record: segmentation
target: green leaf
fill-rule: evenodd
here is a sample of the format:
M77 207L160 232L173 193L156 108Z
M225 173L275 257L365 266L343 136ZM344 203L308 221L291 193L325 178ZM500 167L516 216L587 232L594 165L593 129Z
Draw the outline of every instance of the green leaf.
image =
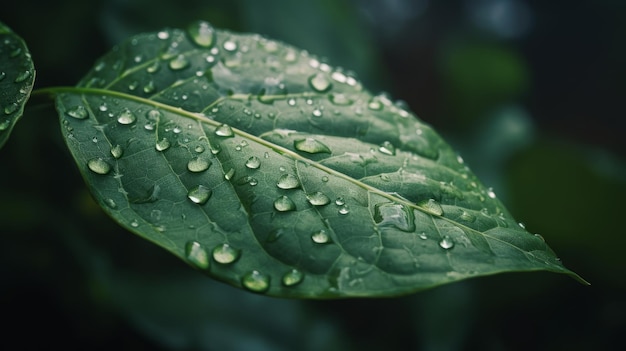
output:
M6 143L14 126L22 115L34 83L35 73L31 56L23 40L13 32L7 26L0 22L0 148Z
M213 29L207 22L195 22L185 31L175 29L135 36L100 59L76 88L57 88L57 105L66 142L95 197L109 215L127 229L159 245L216 279L256 292L285 297L326 298L361 296L386 296L404 294L463 279L509 271L547 270L577 276L563 266L541 237L528 233L514 220L489 188L483 187L457 154L427 125L385 94L373 96L352 75L330 66L304 51L255 35L242 35Z

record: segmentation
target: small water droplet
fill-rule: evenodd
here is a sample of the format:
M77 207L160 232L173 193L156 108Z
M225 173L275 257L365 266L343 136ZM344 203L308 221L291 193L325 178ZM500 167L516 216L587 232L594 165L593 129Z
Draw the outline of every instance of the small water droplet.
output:
M130 222L130 226L134 228L137 228L139 226L139 222L135 219L134 219Z
M144 93L149 94L150 94L156 91L156 87L154 81L150 81L144 85L143 89Z
M396 150L395 146L388 141L384 141L379 147L379 151L384 154L389 155L395 155L396 151Z
M519 222L518 224L520 228L525 229L526 229L526 225L522 222Z
M235 169L232 168L224 174L224 178L227 180L231 180L234 176L235 172Z
M87 164L88 168L93 172L97 174L104 175L110 172L111 168L111 166L105 161L101 158L96 158L89 160Z
M14 81L16 83L20 83L24 81L30 77L31 73L30 71L26 70L17 75L17 76Z
M438 216L442 216L443 214L443 209L439 203L435 200L434 199L430 199L428 200L422 201L416 204L425 210L430 213Z
M327 176L322 176L322 180L323 182L327 182L329 181L329 177Z
M194 149L195 152L198 153L203 153L205 150L204 146L200 145L197 145Z
M195 203L201 205L205 204L211 196L212 195L212 191L208 187L201 185L199 185L189 190L187 195L190 200Z
M337 94L330 94L329 99L334 105L343 106L351 105L354 102L344 94L335 93Z
M420 239L424 240L428 239L428 237L426 233L424 232L423 232L418 235L420 238Z
M193 41L199 46L204 48L208 48L212 46L215 40L215 31L209 23L205 21L196 21L188 26L187 31Z
M6 119L0 122L0 132L7 130L11 124L11 121L8 119Z
M348 214L350 211L347 205L344 205L339 208L338 213L344 215Z
M217 136L226 137L232 137L234 136L234 132L230 126L226 124L223 124L216 128L215 133Z
M237 50L238 46L236 42L229 40L225 41L223 44L224 51L225 50L229 52L233 52Z
M6 73L3 71L1 72L0 73L0 81L1 81L6 77Z
M108 105L104 102L102 102L99 107L99 111L104 112L106 112L108 109Z
M268 290L270 285L270 277L256 270L253 270L242 277L241 284L246 288L254 292L262 293Z
M146 111L146 118L147 118L152 121L157 121L162 117L162 113L159 110L153 109Z
M117 159L119 159L123 154L123 150L121 146L122 145L117 144L111 148L110 152L113 157Z
M298 284L303 280L304 276L304 274L300 271L296 269L292 269L292 270L283 275L282 280L283 285L288 286L286 287L294 286Z
M153 63L146 68L146 72L151 73L155 73L160 70L160 68L161 66L159 61L154 61Z
M187 58L182 54L181 54L169 61L169 68L175 71L184 69L188 67L189 66L189 62Z
M308 137L304 139L298 139L294 140L294 148L299 151L306 152L311 154L322 153L332 153L329 147L316 139Z
M301 185L297 177L291 174L283 174L279 179L277 183L277 186L282 189L292 189L297 188Z
M240 251L233 248L229 245L225 243L214 248L212 252L212 256L215 261L222 264L228 264L232 263L238 259L240 255Z
M261 163L260 159L258 157L254 156L252 156L246 161L245 166L248 168L253 169L257 169L260 167Z
M161 31L157 33L157 37L162 40L165 40L169 38L169 32L165 31Z
M343 197L337 197L335 201L335 203L337 206L341 206L345 205L345 201Z
M195 241L188 241L185 247L185 253L187 258L192 264L201 269L208 269L210 264L209 256L206 251L201 244Z
M306 195L307 199L311 205L316 206L322 206L326 205L330 203L330 198L320 191L309 194Z
M328 243L332 240L331 239L327 232L323 229L316 232L311 235L311 239L316 243L320 244L324 244Z
M296 100L293 98L291 98L287 100L287 104L290 106L295 106L296 104Z
M442 248L447 250L453 248L454 246L454 241L448 235L444 235L442 239L439 243L439 246Z
M370 110L376 110L374 111L382 110L383 106L382 102L378 98L374 97L372 97L368 103L368 105L367 105Z
M487 194L490 198L495 199L496 197L496 195L493 189L494 188L488 188L487 193Z
M462 211L462 212L459 218L464 221L469 222L474 222L476 218L474 215L466 211Z
M136 117L134 113L128 109L124 109L118 114L117 119L118 123L122 124L123 125L129 125L135 122L137 118Z
M212 163L209 159L202 157L195 157L188 161L187 168L188 170L195 173L202 172L206 170L210 167Z
M12 103L8 105L4 108L4 113L8 115L14 113L19 107L20 106L16 103Z
M85 107L81 105L77 105L67 110L66 113L69 116L78 119L85 119L89 117L89 113Z
M312 110L312 115L315 117L322 117L323 113L321 109L317 108L316 108Z
M324 73L318 73L311 75L308 79L308 81L312 89L320 93L325 92L331 89L332 85L330 81Z
M292 211L296 210L296 206L294 202L291 199L286 196L282 196L280 197L274 201L274 207L277 211L282 212Z
M164 138L162 139L156 143L155 147L157 151L164 151L168 149L171 145L170 141L166 138Z
M117 204L116 203L113 199L109 198L105 200L105 204L110 208L112 209L116 209L117 208Z

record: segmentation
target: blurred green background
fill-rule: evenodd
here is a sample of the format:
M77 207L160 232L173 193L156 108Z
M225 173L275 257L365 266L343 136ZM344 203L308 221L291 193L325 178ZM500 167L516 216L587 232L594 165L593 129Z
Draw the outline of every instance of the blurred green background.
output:
M401 100L449 141L486 185L493 186L511 212L530 232L542 234L567 266L593 283L588 288L565 276L547 273L511 273L461 282L401 298L330 301L281 300L252 294L211 281L163 250L117 227L92 201L62 141L55 113L32 103L0 156L0 218L4 240L0 246L2 342L8 349L37 349L41 348L143 350L622 350L626 319L626 231L620 217L625 214L626 176L623 99L626 92L626 2L619 0L580 1L470 0L340 0L136 1L22 0L3 10L0 19L24 38L31 49L37 72L36 87L76 84L98 57L129 36L166 27L181 27L198 18L224 29L260 33L298 46L326 59L330 64L353 70L372 92L386 91Z

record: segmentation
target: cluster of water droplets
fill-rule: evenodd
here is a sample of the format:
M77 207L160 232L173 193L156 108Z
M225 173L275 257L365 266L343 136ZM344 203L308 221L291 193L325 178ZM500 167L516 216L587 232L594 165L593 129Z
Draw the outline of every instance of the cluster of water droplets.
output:
M2 67L0 67L0 86L2 86L3 92L0 108L0 133L10 128L15 119L15 115L27 98L30 91L34 75L31 56L26 50L22 43L11 37L5 37L0 44L0 59L2 62Z

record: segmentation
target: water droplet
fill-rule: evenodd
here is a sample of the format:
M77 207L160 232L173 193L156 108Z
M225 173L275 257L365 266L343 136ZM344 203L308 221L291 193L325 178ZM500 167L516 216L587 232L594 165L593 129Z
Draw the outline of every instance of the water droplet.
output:
M287 100L287 104L290 106L295 106L296 104L296 100L293 98L291 98Z
M323 229L316 232L311 235L311 239L316 243L320 244L324 244L328 243L332 240L331 239L327 232Z
M239 258L240 254L239 250L234 249L230 245L226 244L222 244L214 248L212 252L212 256L215 261L222 264L229 264L235 261Z
M105 200L105 204L110 208L112 209L116 209L117 208L117 204L116 203L113 199L109 198Z
M3 131L7 130L11 124L11 121L8 119L6 119L1 122L0 123L0 132Z
M317 108L316 108L312 110L312 115L315 117L322 117L323 113L321 109Z
M198 172L202 172L206 170L210 167L212 163L209 159L202 157L195 157L188 162L187 167L189 171L197 173Z
M454 246L454 241L448 235L444 235L442 239L439 243L439 246L442 248L447 250L453 248Z
M443 210L441 206L437 201L433 199L429 199L429 200L422 201L416 204L419 206L423 209L432 214L439 216L443 215Z
M125 125L128 125L134 123L137 119L134 113L128 109L124 109L118 114L117 119L118 123Z
M270 277L256 270L253 270L242 277L241 284L246 288L254 292L258 292L259 293L267 291L269 289L270 281Z
M0 73L0 81L1 81L6 77L6 73L3 71L1 72Z
M522 222L519 222L518 224L520 228L525 229L526 229L526 225Z
M300 271L296 269L292 269L292 270L283 275L282 280L283 285L288 286L286 287L293 286L294 286L298 284L303 280L304 276L304 274Z
M110 152L113 157L117 159L119 159L123 154L123 150L121 146L122 145L117 144L111 148Z
M368 108L371 110L376 110L374 111L381 110L383 107L383 105L379 98L373 97L372 98L368 103Z
M165 31L161 31L157 33L157 37L160 39L165 40L169 38L169 32Z
M329 177L327 176L322 176L322 180L323 182L327 182L329 181Z
M159 61L154 61L151 65L146 68L146 72L151 73L155 73L159 70L161 66Z
M189 66L189 62L187 58L182 54L181 54L169 61L169 68L175 71L184 69L188 67Z
M334 105L343 106L351 105L354 102L344 94L330 94L329 99Z
M157 151L164 151L168 149L171 145L171 144L167 138L164 138L162 139L156 143L155 147Z
M388 202L390 203L384 203L376 204L375 206L373 220L381 227L394 227L402 231L409 232L413 232L415 229L415 221L412 209L400 204Z
M330 198L320 191L309 194L306 195L307 199L311 205L316 206L322 206L326 205L330 203Z
M20 83L24 81L30 77L31 73L30 71L26 70L17 75L17 76L14 81L16 83Z
M424 240L428 239L428 237L426 233L424 232L423 232L418 235L420 238L420 239Z
M459 218L464 221L469 222L474 222L476 218L474 215L466 211L462 211L462 212Z
M203 153L205 150L204 146L200 145L197 145L194 149L195 152L198 153Z
M20 106L16 103L12 103L8 105L4 108L4 113L8 115L11 114L16 111L19 107Z
M395 146L388 141L384 141L379 147L379 151L384 154L389 155L395 155L396 151Z
M97 174L104 175L110 172L111 168L111 166L105 161L101 158L96 158L89 160L87 164L88 168L93 172Z
M156 89L154 81L149 81L143 88L144 93L149 94L150 94L156 91Z
M487 193L487 194L490 198L495 199L496 197L496 195L493 189L494 188L488 188Z
M260 159L254 155L247 160L245 164L247 168L253 169L257 169L260 167L261 163Z
M294 146L296 150L312 154L321 153L332 153L329 147L323 143L311 137L303 139L298 139L294 140Z
M78 119L85 119L89 117L89 113L85 107L81 105L77 105L67 110L66 113L69 116Z
M234 132L230 126L226 124L223 124L216 128L215 133L217 136L226 137L232 137L234 136Z
M130 224L131 227L136 228L139 226L139 222L135 219L131 221Z
M337 206L341 206L345 205L345 201L343 197L337 197L335 201L335 203Z
M190 200L195 203L201 205L205 204L211 196L212 195L212 191L208 187L201 185L199 185L195 187L191 189L190 189L187 195Z
M277 183L277 186L282 189L292 189L297 188L301 185L297 177L291 174L283 174L279 179Z
M206 251L201 244L195 241L188 241L185 247L185 253L187 258L192 264L201 269L208 269L210 264L209 257Z
M224 42L223 45L224 50L229 51L227 52L232 52L237 50L238 46L236 42L229 40L228 40Z
M294 202L291 199L286 196L282 196L280 197L274 201L274 207L277 211L282 212L292 211L296 210L296 206Z
M152 109L146 112L146 118L147 118L152 121L158 121L162 115L163 114L159 111L160 110Z
M215 40L215 31L209 23L205 21L196 21L187 27L188 33L193 41L199 46L204 48L208 48L212 46Z
M320 93L328 91L332 87L332 83L330 81L324 73L318 73L311 75L308 79L308 81L312 89Z
M344 205L339 208L338 213L344 215L348 214L350 212L348 206L346 205Z

